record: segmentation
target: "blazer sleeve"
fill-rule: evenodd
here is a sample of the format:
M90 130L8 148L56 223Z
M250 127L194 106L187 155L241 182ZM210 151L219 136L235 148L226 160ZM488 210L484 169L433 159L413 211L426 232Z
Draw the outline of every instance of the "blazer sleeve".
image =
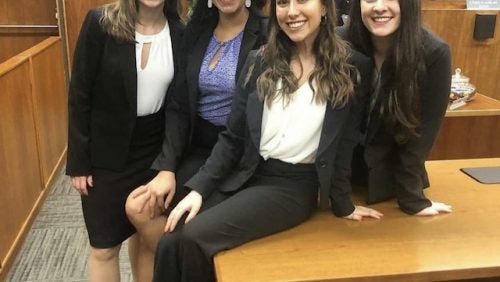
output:
M353 62L359 73L359 79L355 90L355 94L351 101L350 111L348 120L344 125L339 135L341 137L334 162L334 168L331 182L330 195L331 208L334 214L339 217L350 215L354 211L355 207L350 199L351 187L351 163L354 147L362 141L363 136L361 132L361 125L367 103L373 69L372 64L370 59L356 52L356 60Z
M444 117L448 103L451 83L451 54L448 45L443 42L439 41L438 46L427 56L426 63L426 75L424 79L425 86L420 90L421 96L421 106L420 137L412 140L405 144L398 147L397 161L400 163L394 166L394 176L396 183L396 193L399 205L402 210L409 214L414 214L431 205L431 201L426 198L423 192L423 188L427 186L423 181L422 173L426 173L424 163L429 154L436 139Z
M90 117L92 92L99 69L104 43L105 35L99 23L102 11L95 9L88 12L83 23L77 42L74 55L72 75L69 87L68 104L68 115L69 120L68 125L68 142L66 174L72 176L79 176L90 175L91 171L91 165L89 147Z
M184 68L185 69L184 54L180 54L183 59L179 62L179 73L176 79L175 85L173 85L172 89L168 95L169 99L166 101L165 114L165 133L161 151L150 168L157 170L162 170L175 172L182 156L185 150L186 145L189 139L189 130L191 126L190 116L189 112L190 108L188 91Z
M257 74L260 67L256 66L259 59L257 55L257 51L251 51L248 57L239 78L226 130L219 134L218 140L212 151L211 155L200 169L185 185L187 187L199 192L205 200L217 187L217 184L233 171L242 157L245 145L245 133L247 125L246 118L246 108L248 95L254 87L250 87L255 84ZM247 74L252 71L252 77L247 84Z

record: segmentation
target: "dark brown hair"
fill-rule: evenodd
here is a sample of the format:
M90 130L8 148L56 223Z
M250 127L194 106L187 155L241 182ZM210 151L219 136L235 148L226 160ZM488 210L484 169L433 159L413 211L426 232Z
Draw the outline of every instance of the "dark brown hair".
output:
M420 137L417 128L420 124L419 109L419 76L425 69L423 40L424 34L421 17L421 7L420 0L400 0L401 22L393 37L393 45L385 60L383 68L384 77L382 81L387 83L381 87L389 90L387 95L378 99L376 108L384 121L388 129L394 136L395 140L399 143L404 143L413 138ZM349 34L350 39L355 48L368 56L372 56L374 51L370 33L362 22L360 0L356 0L351 3Z

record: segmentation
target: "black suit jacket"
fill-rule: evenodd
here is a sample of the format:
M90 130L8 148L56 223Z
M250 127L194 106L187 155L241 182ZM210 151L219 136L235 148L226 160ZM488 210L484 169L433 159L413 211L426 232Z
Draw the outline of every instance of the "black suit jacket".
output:
M246 75L242 75L239 80L237 93L234 99L231 114L226 131L219 135L219 139L213 150L211 155L199 172L187 182L186 186L197 191L206 199L216 188L222 191L237 191L253 175L261 160L259 152L261 135L262 117L264 103L258 98L256 88L256 81L263 69L260 54L252 53L242 74L247 74L249 68L254 68L247 84L244 83ZM353 213L354 207L350 199L350 165L352 154L352 149L361 139L359 128L365 96L369 88L369 80L362 80L355 88L355 97L351 99L347 105L341 108L333 108L328 105L326 111L315 164L320 185L320 204L322 208L328 208L330 199L333 212L338 216L345 216ZM361 77L370 77L371 63L369 59L358 53L354 53L350 62L359 70Z
M186 57L183 60L183 71L179 78L178 86L171 101L167 106L165 113L166 119L165 131L166 137L163 143L162 151L154 162L152 168L158 170L162 170L175 171L185 151L189 149L198 112L197 102L199 97L199 89L198 85L200 69L202 64L205 53L216 26L216 21L210 27L202 29L201 33L196 29L188 25L184 37L183 48ZM257 49L266 42L266 29L265 22L266 18L250 9L249 17L245 26L238 61L235 77L238 78L240 74L247 57L251 50Z
M99 22L102 14L102 8L89 10L81 29L74 55L72 75L69 91L69 121L67 163L66 173L72 176L91 175L91 167L96 167L119 171L123 169L125 164L131 137L137 114L137 78L135 42L128 42L114 38L105 32ZM179 21L168 20L174 56L174 80L179 67L176 58L180 51L179 44L182 39L183 26ZM170 84L168 92L172 91L174 85Z
M426 31L424 44L426 72L419 79L420 111L420 125L417 129L421 136L404 144L397 144L392 136L385 127L377 110L373 110L367 128L364 153L354 155L360 157L353 160L353 174L358 176L356 182L366 182L368 188L367 203L376 203L396 196L400 207L405 213L414 214L431 205L431 201L425 197L423 189L429 186L428 176L424 165L437 136L445 114L449 99L451 79L451 54L448 45L434 34ZM381 88L378 98L386 96L391 89L392 81L385 75L389 70L383 65L381 72ZM340 32L342 36L348 37L346 28L341 28ZM363 176L368 178L363 181L359 181Z

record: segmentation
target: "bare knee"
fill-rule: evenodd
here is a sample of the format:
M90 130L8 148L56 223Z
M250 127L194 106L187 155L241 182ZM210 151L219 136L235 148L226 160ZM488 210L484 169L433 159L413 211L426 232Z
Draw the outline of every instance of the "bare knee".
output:
M130 195L129 195L126 202L125 207L125 209L127 216L132 223L137 228L141 226L142 225L147 224L150 220L149 214L147 208L143 207L144 201L139 198L134 198Z
M107 262L112 261L118 258L121 245L118 245L118 246L110 248L103 249L99 249L91 247L90 254L90 258L96 261L103 262Z

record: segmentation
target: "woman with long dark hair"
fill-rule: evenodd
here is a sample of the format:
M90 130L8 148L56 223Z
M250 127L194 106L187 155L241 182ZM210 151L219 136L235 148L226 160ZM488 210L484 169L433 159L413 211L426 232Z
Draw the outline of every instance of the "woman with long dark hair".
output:
M336 18L333 0L272 0L270 13L268 43L260 50L250 55L240 77L227 129L222 132L209 158L199 171L184 185L191 190L170 213L167 222L167 232L159 242L155 262L154 281L214 281L212 258L215 254L252 240L290 228L306 220L316 209L318 202L318 189L320 206L331 210L337 216L359 221L364 217L381 218L381 214L374 210L351 203L349 178L352 149L360 140L359 126L364 95L368 92L369 80L360 80L371 75L371 65L368 58L352 51L334 32Z
M142 269L141 281L151 281L154 255L157 243L165 230L166 216L170 212L169 205L174 205L188 193L183 185L191 177L195 174L208 157L217 139L218 134L225 129L230 111L237 81L250 50L257 49L266 42L267 19L260 15L259 10L263 3L259 0L239 0L231 1L211 0L209 1L197 1L191 19L184 33L182 48L186 55L181 58L182 70L176 80L176 90L166 108L165 123L165 138L162 151L153 164L152 168L160 172L153 180L135 190L127 200L126 211L131 221L137 229L141 239L140 258Z
M449 48L445 42L422 26L420 0L353 0L351 5L350 24L344 33L355 49L373 58L375 69L367 118L365 142L353 159L353 179L365 179L368 187L368 202L373 203L396 196L400 207L405 213L421 215L433 215L443 212L451 212L451 206L430 200L424 195L423 188L430 186L424 164L434 142L445 115L450 90L451 70L451 57Z
M89 11L82 26L75 51L72 75L69 91L69 130L66 173L70 176L72 184L81 195L83 213L91 247L89 258L89 281L120 281L118 258L122 242L129 238L129 254L133 273L136 280L138 272L137 257L138 236L134 236L136 230L125 215L125 201L133 189L153 179L157 173L149 168L161 149L164 125L163 107L167 91L173 90L173 77L178 72L176 58L179 54L183 26L179 19L176 1L152 0L121 0Z

